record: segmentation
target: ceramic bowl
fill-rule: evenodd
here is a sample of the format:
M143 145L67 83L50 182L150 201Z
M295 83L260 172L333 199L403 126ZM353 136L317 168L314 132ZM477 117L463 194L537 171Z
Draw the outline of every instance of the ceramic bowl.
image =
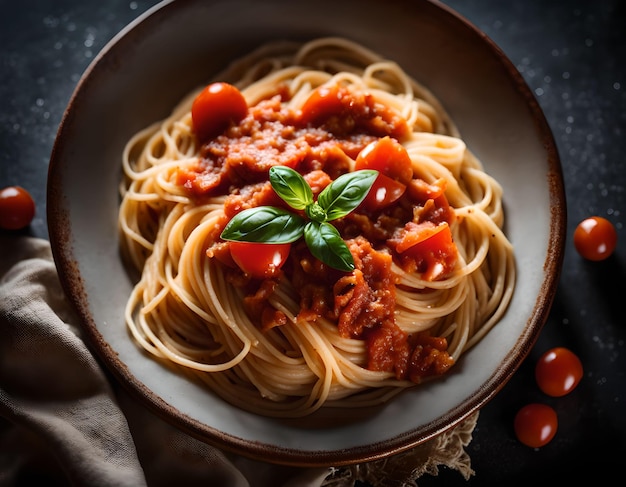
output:
M427 0L379 0L219 1L191 0L161 2L122 31L101 51L79 81L60 126L51 159L48 188L49 237L63 286L81 319L89 343L112 374L151 409L177 427L213 445L260 460L302 466L347 464L382 458L420 444L463 421L497 394L527 355L547 317L556 289L564 251L565 205L560 162L549 127L533 95L514 66L494 43L466 20L439 2ZM267 41L285 39L302 41L323 36L347 37L398 63L412 76L429 88L441 101L457 125L468 147L484 162L485 170L503 185L506 216L505 231L515 248L518 272L515 292L507 313L479 344L465 354L446 378L418 386L395 398L373 416L329 427L312 428L259 416L234 408L195 383L146 356L130 338L124 323L124 307L133 283L120 257L117 226L122 148L132 134L167 115L184 94L201 85L235 59Z

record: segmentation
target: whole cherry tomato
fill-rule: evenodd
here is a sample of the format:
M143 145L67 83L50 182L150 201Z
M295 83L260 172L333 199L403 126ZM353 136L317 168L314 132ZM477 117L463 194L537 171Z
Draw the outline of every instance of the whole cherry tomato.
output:
M349 93L345 90L340 90L338 85L329 86L323 85L311 92L309 97L304 103L301 110L301 122L306 123L319 123L333 115L340 114L350 102Z
M247 103L241 92L234 86L230 84L221 82L217 82L209 85L202 90L193 101L191 110L193 126L195 132L200 141L205 141L220 134L232 123L237 123L243 119L246 115L248 110Z
M578 356L568 349L563 347L555 347L542 354L537 363L535 369L535 375L536 381L540 389L546 394L553 397L558 397L566 395L574 389L580 381L583 375L583 369L582 364Z
M547 405L538 403L531 403L521 408L516 415L514 421L514 429L517 439L522 443L533 448L538 448L546 445L553 439L557 431L558 425L558 420L556 412L553 408Z
M0 190L0 228L8 230L16 230L21 229L29 225L35 214L35 204L33 199L29 192L23 188L18 186L11 186Z
M291 243L279 244L257 243L234 241L230 241L229 244L231 256L240 269L252 277L260 279L269 278L275 276L277 272L288 258L291 246Z
M617 233L612 223L603 217L596 216L592 216L579 223L574 232L573 238L575 247L581 256L587 260L596 261L600 261L609 257L613 252L616 246L617 240Z

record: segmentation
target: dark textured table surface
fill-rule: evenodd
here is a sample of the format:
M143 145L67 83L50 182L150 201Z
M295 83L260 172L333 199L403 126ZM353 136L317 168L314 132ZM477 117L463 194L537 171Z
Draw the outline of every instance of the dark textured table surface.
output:
M481 29L505 52L526 80L543 109L555 137L563 167L568 209L567 242L561 281L550 316L532 352L503 390L483 408L473 439L468 449L476 475L466 482L457 472L442 470L438 477L423 478L419 485L549 485L551 481L579 480L589 474L599 482L621 472L626 452L626 318L624 314L626 235L623 224L626 199L626 3L622 0L446 0L449 5ZM104 2L69 0L15 2L0 0L0 187L19 184L31 192L37 202L37 215L27 233L47 239L45 208L46 178L50 153L61 117L81 74L103 46L128 23L157 2L150 0L108 0ZM586 373L577 389L563 398L544 397L534 382L533 368L540 353L553 346L567 346L580 356ZM551 444L535 450L521 445L515 438L512 425L515 412L528 402L545 402L556 409L559 419L559 431ZM602 215L615 224L618 232L618 248L609 260L598 263L585 262L574 250L572 235L577 222L590 215Z

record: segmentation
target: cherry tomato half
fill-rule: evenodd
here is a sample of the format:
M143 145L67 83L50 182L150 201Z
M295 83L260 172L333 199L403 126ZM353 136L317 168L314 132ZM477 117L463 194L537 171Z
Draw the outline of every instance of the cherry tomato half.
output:
M0 228L8 230L16 230L21 229L29 225L35 214L35 204L33 199L29 192L21 187L17 186L11 186L0 190Z
M231 256L240 269L252 277L261 279L274 277L278 271L288 258L291 246L291 243L281 244L253 243L248 242L230 241L229 244Z
M234 86L227 83L217 82L209 85L203 89L193 101L191 110L193 127L200 141L204 141L218 135L226 129L229 124L239 122L246 116L248 109L246 100L240 91Z
M415 225L415 231L408 233L405 239L396 248L403 258L413 258L417 265L418 271L422 273L422 278L426 280L431 281L447 275L453 271L457 261L458 251L448 224L444 222L436 226L424 223Z
M396 140L388 136L386 136L367 145L358 155L355 161L355 169L371 169L378 170L380 173L405 185L409 183L413 177L412 163L406 149Z
M386 207L399 199L404 193L407 186L381 173L379 173L370 190L360 205L363 208L368 211L376 211Z
M533 448L538 448L546 445L553 439L557 431L558 425L558 420L556 412L553 408L547 405L538 403L531 403L521 408L517 413L514 419L514 429L517 439L522 443Z
M540 389L546 394L553 397L558 397L566 395L574 389L580 381L583 375L583 369L582 364L578 356L568 349L563 347L555 347L542 354L537 363L535 369L535 375L536 381Z
M576 249L583 258L593 261L600 261L609 257L613 252L616 246L617 240L617 233L612 223L603 217L596 216L592 216L579 223L574 232L573 238Z

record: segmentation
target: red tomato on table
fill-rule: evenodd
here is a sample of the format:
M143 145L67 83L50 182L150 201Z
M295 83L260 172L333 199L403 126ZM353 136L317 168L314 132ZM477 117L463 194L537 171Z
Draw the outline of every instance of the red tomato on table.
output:
M538 403L531 403L521 408L516 415L514 421L514 429L516 436L521 443L533 448L538 448L546 445L553 439L557 431L558 425L558 420L556 412L553 408L547 405Z
M574 232L573 238L575 247L581 256L587 260L596 261L600 261L609 257L613 252L616 246L617 240L617 233L612 223L608 220L602 217L596 216L592 216L579 223Z
M568 349L563 347L555 347L545 352L539 359L535 368L535 375L536 381L540 389L546 394L553 397L560 397L565 395L572 391L579 383L583 375L583 368L580 360L577 355Z
M30 224L35 214L35 204L33 199L29 192L23 188L18 186L10 186L0 190L0 228L8 230L16 230L24 228Z

